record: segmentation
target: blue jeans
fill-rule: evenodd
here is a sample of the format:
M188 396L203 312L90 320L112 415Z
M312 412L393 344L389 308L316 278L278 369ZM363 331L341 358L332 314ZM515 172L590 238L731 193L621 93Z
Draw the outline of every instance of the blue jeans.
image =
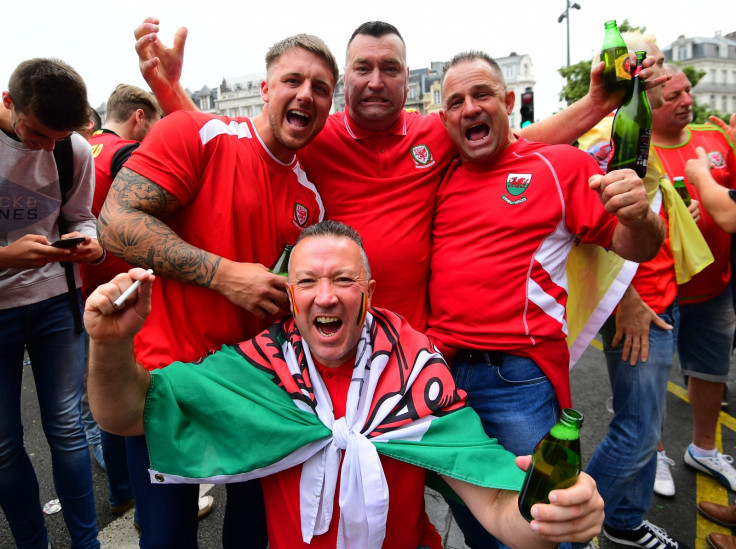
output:
M101 444L101 435L100 430L91 412L87 395L86 380L86 371L85 373L85 383L81 401L81 407L82 421L88 445L93 446ZM89 337L85 332L84 336L85 340L85 365L88 365L89 349Z
M174 547L178 549L197 549L198 506L199 484L171 484L161 485L151 484L148 470L150 466L145 436L126 438L129 470L136 503L136 513L141 531L140 545L142 549L166 549ZM250 548L265 548L267 544L265 512L259 480L227 485L228 497L223 528L223 549L233 549L246 546Z
M106 466L106 471L108 482L108 502L110 506L120 505L133 498L133 491L129 475L127 461L126 438L121 436L112 434L100 429L101 440L103 455Z
M64 294L32 305L0 310L0 504L6 516L18 548L46 549L48 542L40 500L38 481L24 446L20 407L24 352L26 348L30 358L40 410L42 426L50 448L55 489L62 505L62 511L71 539L71 548L99 548L90 456L81 421L80 405L84 373L84 335L75 331L68 295Z
M679 314L676 302L659 317L674 327L667 332L651 324L649 337L650 353L646 363L639 361L633 367L621 359L622 345L612 348L611 343L615 333L615 317L610 317L601 329L605 354L613 396L614 416L610 422L607 434L595 451L585 471L596 480L598 490L605 502L605 523L613 528L627 530L639 527L652 502L657 458L656 449L661 436L665 418L668 375L672 365L675 348Z
M529 358L495 352L463 351L453 360L452 373L458 388L467 391L467 402L480 416L484 430L489 437L495 438L508 450L516 455L530 455L539 441L558 420L560 409L552 384L539 367ZM476 520L467 508L448 499L448 503L459 526L463 532L466 545L473 549L489 549L505 546L488 533Z

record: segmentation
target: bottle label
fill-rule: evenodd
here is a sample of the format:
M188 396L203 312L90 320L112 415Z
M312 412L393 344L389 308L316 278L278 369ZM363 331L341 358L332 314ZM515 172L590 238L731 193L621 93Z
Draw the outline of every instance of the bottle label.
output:
M629 59L628 52L627 52L615 58L615 69L618 80L631 80L632 77L630 71L630 63Z
M651 129L648 128L639 130L639 136L636 159L636 168L634 168L643 180L644 176L640 174L646 174L651 137Z

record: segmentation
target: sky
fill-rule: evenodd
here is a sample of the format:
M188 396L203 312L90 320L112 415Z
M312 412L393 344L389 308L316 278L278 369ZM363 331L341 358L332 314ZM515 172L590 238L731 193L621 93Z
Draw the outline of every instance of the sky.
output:
M43 0L35 2L6 2L0 13L0 89L6 90L9 76L20 61L34 57L57 57L73 66L87 82L90 105L99 107L119 82L147 87L138 70L132 30L148 15L160 19L160 36L169 46L179 25L189 29L181 84L193 91L219 85L222 79L265 72L264 55L269 46L287 36L304 32L320 36L330 46L342 69L347 41L355 28L367 20L384 20L396 26L406 42L409 68L415 69L429 66L432 61L445 61L462 50L479 49L499 58L514 53L531 55L535 76L535 116L542 119L563 107L557 97L565 82L556 72L567 60L567 21L556 21L567 5L567 0L474 1L470 0L408 2L400 0L374 0L365 3L330 0L284 0L191 2L187 0L77 0L66 2ZM601 47L605 20L616 19L619 23L628 18L633 26L643 26L657 37L659 47L666 47L681 35L711 37L719 30L725 34L736 31L736 11L733 0L701 0L687 4L671 2L669 9L661 9L663 3L646 0L576 0L581 9L570 9L570 63L590 58Z

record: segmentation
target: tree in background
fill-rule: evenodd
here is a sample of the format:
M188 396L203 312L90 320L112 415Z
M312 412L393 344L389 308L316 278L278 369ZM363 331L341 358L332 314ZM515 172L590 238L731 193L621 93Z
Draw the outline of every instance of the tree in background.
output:
M584 60L572 65L559 68L558 72L566 81L558 97L569 105L581 98L587 93L590 85L590 78L591 60ZM693 123L706 123L709 116L714 115L722 119L728 123L730 115L700 105L694 100L693 109ZM687 76L694 88L706 72L690 66L684 66L680 64L683 71ZM643 33L647 32L645 27L633 27L626 18L618 27L621 32L638 30Z

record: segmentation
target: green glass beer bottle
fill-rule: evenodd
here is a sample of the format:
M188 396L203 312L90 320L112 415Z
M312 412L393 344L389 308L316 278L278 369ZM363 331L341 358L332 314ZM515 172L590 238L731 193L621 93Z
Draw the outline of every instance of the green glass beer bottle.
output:
M687 207L689 207L691 203L691 197L685 185L684 178L683 176L678 176L674 178L673 182L675 189L680 196Z
M611 154L607 171L628 168L633 169L640 178L644 179L647 169L652 123L651 109L647 97L643 81L639 75L641 64L646 56L646 51L637 51L637 66L632 84L614 118L611 135Z
M551 490L565 488L574 485L581 470L580 437L580 431L583 421L583 414L571 408L562 409L560 419L536 446L532 455L532 461L518 499L519 510L524 518L530 522L533 518L531 514L531 507L537 503L549 503L548 495Z
M601 54L601 59L605 62L605 66L603 74L603 80L605 88L610 91L627 90L631 82L631 77L628 54L628 49L619 31L615 20L610 20L605 23L605 31Z
M288 266L290 254L293 247L292 245L286 244L280 256L270 270L272 273L283 276L288 276Z

